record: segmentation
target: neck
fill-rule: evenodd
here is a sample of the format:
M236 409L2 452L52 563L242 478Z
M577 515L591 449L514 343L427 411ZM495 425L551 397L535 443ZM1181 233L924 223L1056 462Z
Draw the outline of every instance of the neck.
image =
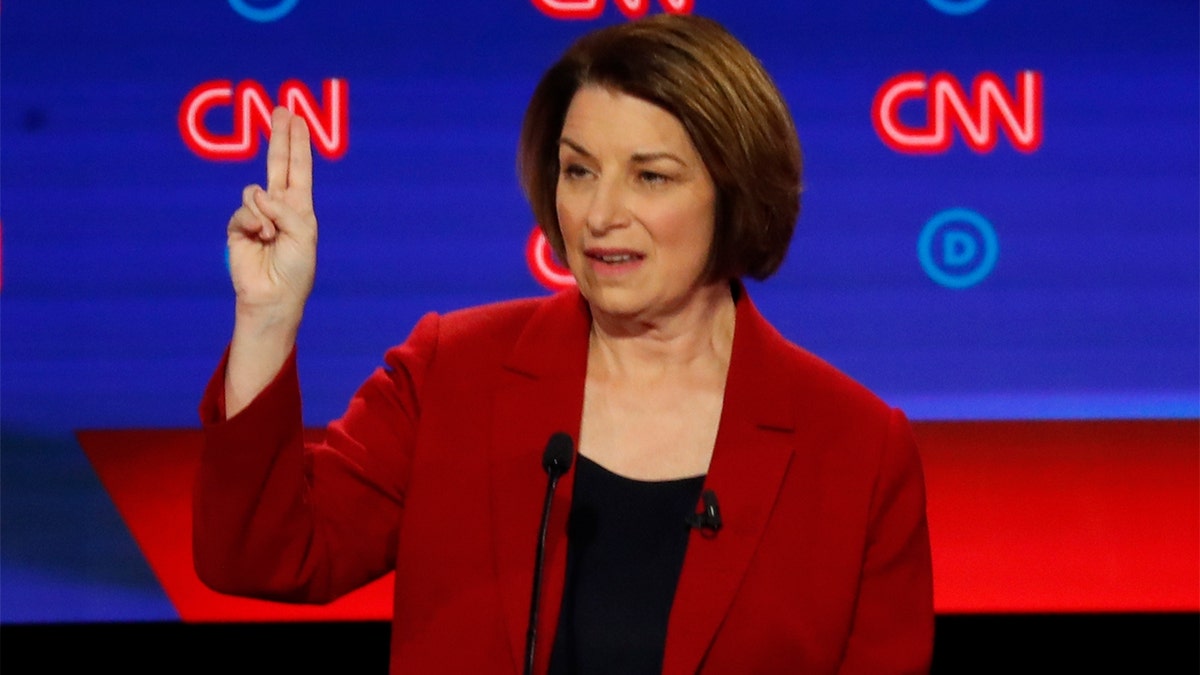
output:
M690 302L676 311L655 317L615 316L593 311L589 368L589 375L618 375L624 380L652 380L668 373L697 368L718 368L722 377L728 366L732 345L736 310L728 282L720 281L700 288Z

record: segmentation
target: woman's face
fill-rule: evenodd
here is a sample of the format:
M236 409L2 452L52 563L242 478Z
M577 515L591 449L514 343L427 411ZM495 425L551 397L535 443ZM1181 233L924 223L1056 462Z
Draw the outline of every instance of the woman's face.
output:
M568 264L593 311L648 320L685 309L701 287L714 231L716 189L711 176L681 123L672 114L644 100L598 86L581 87L572 100L561 132L556 207Z

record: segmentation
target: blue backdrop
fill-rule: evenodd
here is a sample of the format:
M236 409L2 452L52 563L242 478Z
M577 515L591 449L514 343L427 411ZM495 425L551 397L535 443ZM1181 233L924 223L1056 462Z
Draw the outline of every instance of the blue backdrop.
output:
M218 161L195 153L180 120L185 101L213 81L256 82L273 101L286 80L310 89L321 114L332 115L321 86L333 77L347 82L348 140L316 163L315 198L322 231L317 282L299 338L307 423L319 425L338 415L356 386L423 313L544 292L523 255L533 218L517 187L513 156L523 108L541 73L580 33L626 19L612 0L594 20L556 20L531 0L464 0L440 3L308 0L197 0L171 3L6 2L0 15L0 148L0 257L1 593L0 622L174 617L70 434L81 428L196 426L195 403L232 330L232 293L224 263L224 229L246 183L264 181L265 143L248 159ZM804 205L792 251L777 277L749 288L756 303L785 335L858 378L915 419L1196 418L1200 413L1200 135L1197 5L1193 0L908 0L840 1L697 0L692 11L719 19L761 58L791 104L806 155ZM884 121L872 107L892 79L906 72L922 83L941 73L965 92L958 100L931 86L904 99ZM875 130L885 121L913 130L945 121L949 147L939 152L909 152ZM208 137L236 135L240 103L218 103L193 120ZM994 119L980 131L995 147L975 148L965 127L987 109ZM971 87L977 81L1000 82L1004 100L989 108ZM1039 128L1038 142L1019 147L1010 130ZM1036 72L1041 88L1022 97L1022 72ZM1007 100L1016 122L997 121Z

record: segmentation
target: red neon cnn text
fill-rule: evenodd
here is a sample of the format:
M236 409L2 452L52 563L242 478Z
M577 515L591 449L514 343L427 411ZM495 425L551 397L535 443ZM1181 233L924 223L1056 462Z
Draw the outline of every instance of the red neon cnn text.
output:
M887 146L900 153L913 154L934 154L948 151L952 141L951 126L955 127L968 147L979 153L989 153L995 146L1002 131L1016 150L1027 153L1039 149L1043 136L1043 101L1042 74L1036 71L1026 70L1017 75L1015 93L1010 93L999 76L989 72L978 74L972 85L972 94L969 98L960 83L948 73L936 73L926 78L922 73L905 73L888 80L876 93L872 107L872 117L876 133ZM924 126L909 126L900 120L900 107L911 102L924 102L926 116Z
M543 287L554 292L573 286L576 282L571 272L556 259L548 241L539 227L535 224L527 241L525 253L528 267L533 276Z
M603 13L606 0L532 0L533 5L544 14L553 18L563 20L588 20L597 18ZM645 15L650 7L650 0L612 0L618 8L628 19L635 19ZM665 12L676 14L691 14L695 0L657 0Z
M235 85L227 80L213 80L198 85L184 99L179 109L178 126L183 140L194 153L205 159L221 161L236 161L250 159L258 153L260 139L269 138L271 111L275 105L262 85L250 79ZM323 81L321 104L304 84L296 80L289 80L280 85L277 102L307 121L315 150L328 160L340 159L348 149L349 105L347 80L332 78ZM206 124L207 116L218 111L232 115L232 133L226 134L213 132Z

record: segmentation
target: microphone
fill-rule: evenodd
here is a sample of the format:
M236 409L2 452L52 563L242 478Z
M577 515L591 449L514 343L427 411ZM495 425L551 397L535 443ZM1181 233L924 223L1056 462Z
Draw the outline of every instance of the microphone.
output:
M550 437L543 455L542 465L545 471L550 475L551 479L555 480L568 472L572 465L574 452L572 438L564 432L557 432Z
M714 536L721 528L723 524L716 495L713 490L709 489L703 492L701 497L703 504L703 508L700 512L687 517L687 522L690 527L700 530L703 536Z
M549 439L543 455L542 466L549 476L537 544L529 620L527 631L525 675L533 675L537 622L540 601L541 579L544 562L544 550L554 491L560 478L569 471L573 463L574 447L572 438L564 432L555 432Z

